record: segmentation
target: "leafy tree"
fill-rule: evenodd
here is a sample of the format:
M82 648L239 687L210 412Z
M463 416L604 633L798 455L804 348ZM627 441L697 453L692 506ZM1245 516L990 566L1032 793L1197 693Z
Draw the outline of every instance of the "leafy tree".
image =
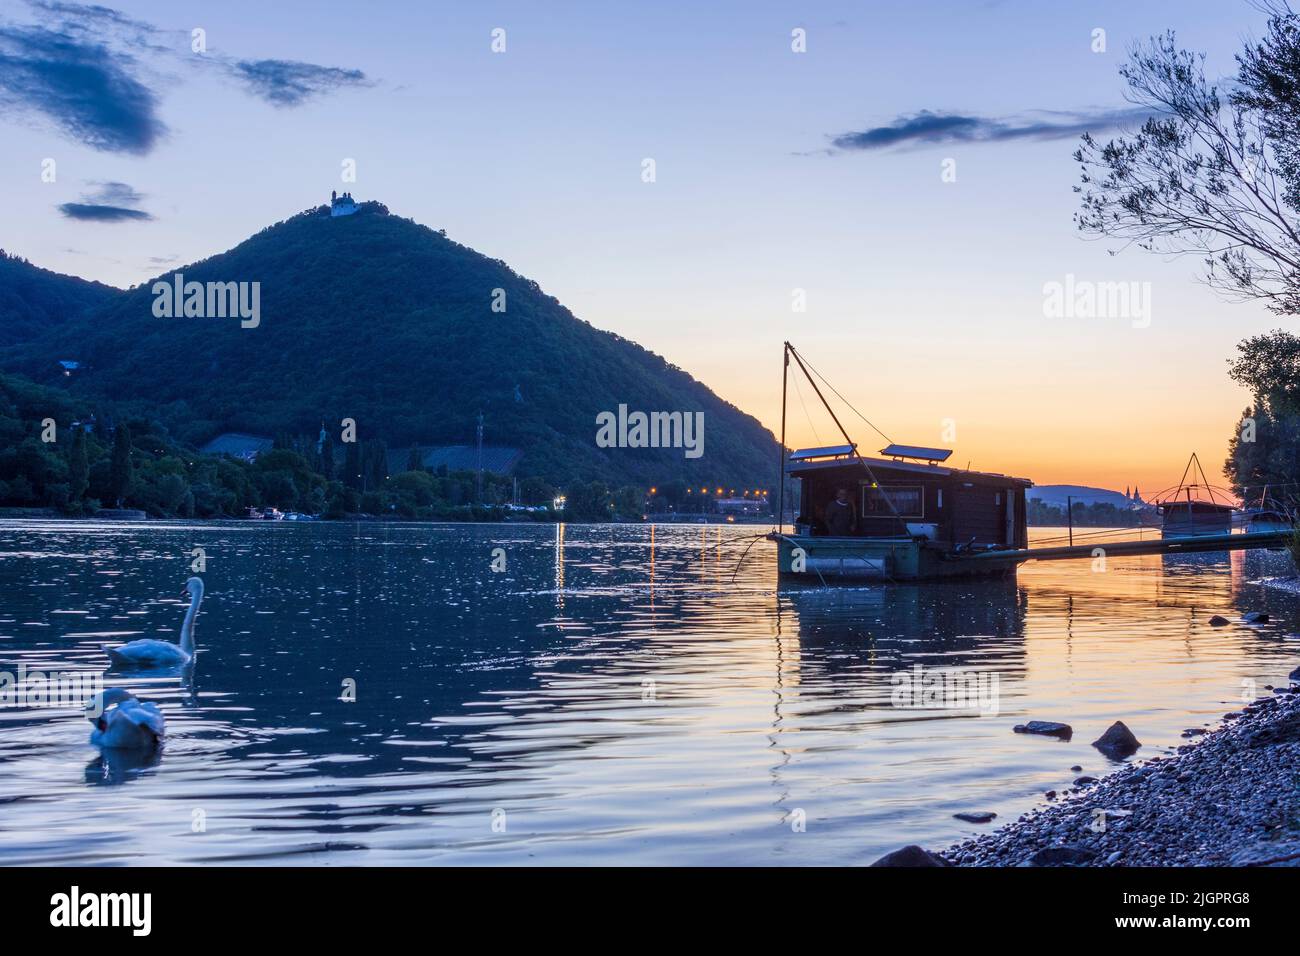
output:
M564 516L566 520L578 522L593 522L608 521L611 516L612 505L608 488L602 481L572 484L567 492Z
M124 500L131 491L133 479L133 468L131 459L132 441L129 426L122 424L115 430L109 477L109 493L117 508L121 508Z
M1276 313L1300 313L1300 239L1296 217L1300 191L1300 43L1296 15L1284 6L1273 5L1267 36L1240 56L1236 88L1226 99L1204 74L1204 57L1178 48L1172 32L1134 48L1121 74L1127 82L1130 100L1152 112L1138 132L1101 144L1086 134L1075 157L1082 167L1081 208L1075 219L1084 234L1122 240L1153 252L1198 255L1205 261L1208 284L1234 297L1259 300Z
M363 476L360 444L356 441L346 442L344 468L342 479L346 487L355 490L360 490L363 485Z
M1247 502L1258 501L1266 485L1273 503L1294 509L1300 504L1300 489L1295 483L1300 475L1300 337L1282 329L1245 339L1238 347L1239 353L1228 372L1233 379L1251 390L1254 404L1245 410L1230 440L1225 470L1235 494Z
M386 443L381 439L375 439L366 444L366 465L365 469L366 477L365 488L372 491L380 488L388 476L387 453Z
M84 495L89 483L89 467L86 432L83 427L78 426L74 430L73 440L69 454L68 470L69 476L69 496L72 501L80 501Z
M321 444L320 459L320 471L327 481L333 481L335 477L335 450L332 436L327 431Z
M551 504L555 496L555 488L538 476L532 476L519 481L519 492L522 502L527 505Z

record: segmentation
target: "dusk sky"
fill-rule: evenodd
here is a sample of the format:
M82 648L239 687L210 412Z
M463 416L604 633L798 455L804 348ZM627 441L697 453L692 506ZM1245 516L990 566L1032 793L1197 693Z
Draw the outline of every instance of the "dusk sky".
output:
M511 265L587 321L655 350L773 429L780 428L780 342L788 338L867 416L897 441L941 445L945 418L956 422L955 463L1032 478L1152 491L1176 484L1189 454L1197 450L1215 481L1246 393L1226 377L1238 340L1284 323L1259 306L1228 303L1197 280L1199 264L1081 239L1072 223L1078 170L1071 158L1081 128L1108 134L1132 119L1118 72L1130 43L1173 28L1182 46L1206 52L1209 76L1231 75L1242 40L1259 32L1264 18L1245 0L1155 2L819 3L813 16L781 4L127 2L96 8L2 1L0 10L0 175L7 184L0 247L50 269L127 287L219 251L346 188ZM1125 318L1052 318L1044 315L1044 284L1078 280L1150 283L1150 325ZM831 442L834 428L805 387L811 425L792 394L790 444ZM55 62L75 62L85 97L64 96ZM843 421L866 450L881 444L850 412ZM191 52L193 29L206 31L206 53ZM791 51L793 29L806 30L806 53ZM356 183L340 181L344 160L356 160ZM56 182L42 182L43 160L56 161ZM795 289L806 291L807 312L792 311ZM505 52L491 50L495 28L505 30ZM642 181L644 159L655 160L655 182ZM1093 52L1095 29L1105 29L1105 52Z

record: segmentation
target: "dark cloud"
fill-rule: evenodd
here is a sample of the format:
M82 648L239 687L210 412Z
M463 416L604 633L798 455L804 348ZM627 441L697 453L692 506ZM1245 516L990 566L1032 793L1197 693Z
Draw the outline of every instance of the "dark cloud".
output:
M237 61L231 65L231 70L256 95L278 107L295 107L313 97L344 87L370 85L363 71L322 66L303 62L271 59L253 61Z
M97 181L87 184L95 188L83 195L78 202L61 204L58 208L66 218L82 221L110 223L141 221L152 221L154 216L137 208L145 197L128 184L115 181Z
M167 129L157 114L157 96L134 75L134 59L114 52L102 43L85 39L72 32L58 32L41 27L0 25L0 111L42 115L74 138L101 152L148 153Z
M140 210L110 205L81 203L65 203L57 207L66 218L82 221L113 223L132 221L150 221L154 218L148 213Z
M100 151L141 155L149 153L168 131L159 114L159 96L157 92L167 80L141 67L138 55L147 54L156 71L183 64L195 69L211 69L239 81L251 93L277 106L291 107L343 87L371 85L363 72L279 59L239 60L217 54L191 56L188 32L163 30L106 6L51 0L29 0L28 6L41 21L40 26L0 20L0 114L44 118L72 138Z
M1130 123L1140 123L1148 117L1149 111L1135 109L1087 112L1038 112L1025 117L997 119L961 114L924 111L898 117L892 124L839 134L831 138L831 149L841 151L877 150L898 146L919 146L962 143L996 142L1014 140L1050 140L1074 138L1086 132L1100 132Z

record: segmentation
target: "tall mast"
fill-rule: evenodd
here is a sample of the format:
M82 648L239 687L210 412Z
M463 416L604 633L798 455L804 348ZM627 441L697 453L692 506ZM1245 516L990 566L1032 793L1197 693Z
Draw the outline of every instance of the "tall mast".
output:
M790 345L787 340L783 345L783 367L781 433L779 453L779 490L777 506L777 528L778 532L783 529L784 509L784 493L786 462L786 406Z
M805 365L797 350L787 342L785 344L787 355L793 355L800 369L840 432L847 446L851 448L852 457L863 466L874 487L879 487L879 483L866 460L858 453L856 444L852 440L822 393L814 378ZM898 513L897 507L885 491L881 489L882 496L900 527L906 532L907 528L906 522Z

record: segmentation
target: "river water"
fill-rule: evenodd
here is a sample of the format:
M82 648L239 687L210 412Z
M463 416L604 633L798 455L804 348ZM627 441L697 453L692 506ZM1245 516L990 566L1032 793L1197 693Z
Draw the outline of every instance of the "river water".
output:
M1290 569L1285 555L1263 552L1026 564L1012 581L848 588L776 588L773 547L742 527L0 521L0 671L105 673L104 647L145 635L176 640L185 606L177 596L201 547L207 592L197 624L198 661L189 674L106 673L103 682L159 703L167 719L167 744L152 759L101 753L87 743L90 726L76 708L0 706L0 864L861 864L910 841L938 848L981 828L953 818L954 812L989 809L1004 823L1083 772L1099 776L1115 766L1089 745L1114 719L1123 719L1144 743L1139 759L1179 745L1183 729L1206 725L1284 678L1300 660L1300 603L1256 581ZM935 675L963 675L984 697L944 701L900 691ZM1032 718L1068 721L1077 731L1071 742L1014 734L1011 726ZM1213 613L1237 620L1246 609L1271 612L1270 624L1210 627Z

